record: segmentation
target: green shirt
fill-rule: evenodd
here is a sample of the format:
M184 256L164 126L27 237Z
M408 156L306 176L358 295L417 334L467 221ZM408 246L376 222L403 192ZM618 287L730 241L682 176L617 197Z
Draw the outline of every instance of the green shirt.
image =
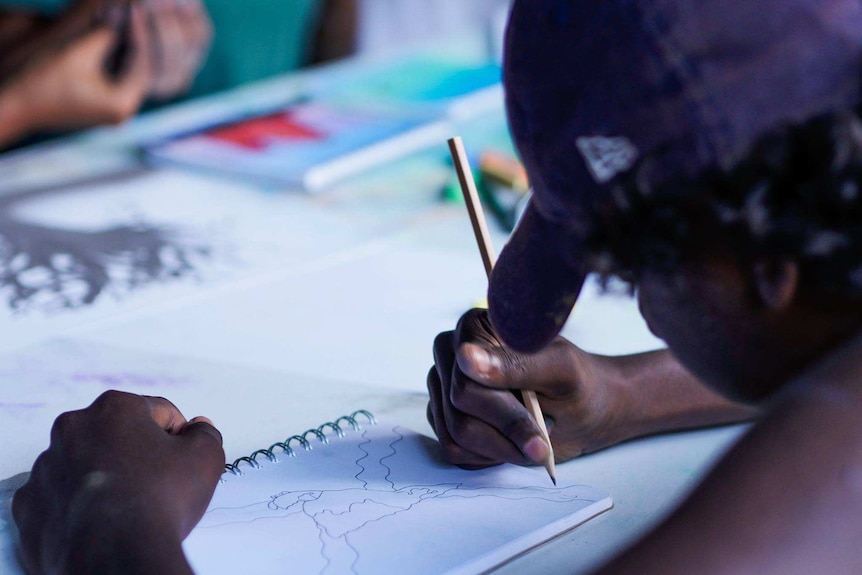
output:
M60 14L71 2L70 0L0 0L0 9L21 9L36 12L43 15L50 16L55 16Z
M320 4L319 0L205 0L213 25L215 35L209 55L193 86L189 95L193 97L226 89L295 69L308 63Z
M190 97L204 95L296 69L308 62L321 0L204 0L213 24L214 36L210 52L189 93ZM0 0L0 8L22 8L53 16L61 13L72 0Z

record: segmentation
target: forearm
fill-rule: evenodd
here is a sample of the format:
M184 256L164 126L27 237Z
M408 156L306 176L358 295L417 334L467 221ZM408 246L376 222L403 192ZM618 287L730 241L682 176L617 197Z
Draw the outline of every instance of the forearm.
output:
M616 380L620 382L618 395L620 403L619 410L623 415L621 423L625 435L629 438L669 431L725 424L749 420L758 416L758 410L751 406L729 400L711 389L682 367L667 349L629 356L612 358L599 358L599 360L613 364L612 369L619 371Z
M29 125L30 115L25 102L20 84L16 82L0 87L0 150L17 140L27 135L30 129Z

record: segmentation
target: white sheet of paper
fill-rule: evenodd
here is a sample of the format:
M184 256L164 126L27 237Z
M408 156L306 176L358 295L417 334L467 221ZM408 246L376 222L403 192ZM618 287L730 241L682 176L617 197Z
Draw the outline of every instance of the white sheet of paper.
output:
M472 472L447 465L441 458L435 441L393 424L369 425L358 415L363 430L354 432L348 424L343 439L326 430L331 439L324 445L308 434L313 449L307 452L294 442L294 458L277 449L279 461L274 463L263 457L258 470L242 463L243 476L226 474L201 522L184 543L185 551L197 573L281 573L360 574L412 573L419 574L455 574L482 573L578 525L613 506L610 496L585 485L564 484L554 487L542 468L529 469L508 465Z
M0 344L5 350L20 348L60 335L76 335L82 330L167 312L193 302L277 280L296 277L350 257L366 245L400 230L406 218L402 212L384 218L340 212L338 206L324 205L293 194L268 194L242 183L173 170L95 174L84 181L39 190L14 192L0 188ZM422 200L403 200L405 212L426 208Z

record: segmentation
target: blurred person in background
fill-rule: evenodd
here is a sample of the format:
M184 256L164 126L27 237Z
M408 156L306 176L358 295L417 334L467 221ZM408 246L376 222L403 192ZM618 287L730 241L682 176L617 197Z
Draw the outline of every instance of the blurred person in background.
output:
M304 65L346 55L353 50L356 19L355 0L259 0L253 4L227 0L0 0L0 150L30 135L122 122L137 113L143 105L205 95L296 69Z

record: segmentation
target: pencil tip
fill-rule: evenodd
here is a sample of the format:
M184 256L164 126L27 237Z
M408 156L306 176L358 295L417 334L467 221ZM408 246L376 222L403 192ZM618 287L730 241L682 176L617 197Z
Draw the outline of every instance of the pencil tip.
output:
M558 485L557 484L557 480L552 474L550 477L552 481L554 486Z

